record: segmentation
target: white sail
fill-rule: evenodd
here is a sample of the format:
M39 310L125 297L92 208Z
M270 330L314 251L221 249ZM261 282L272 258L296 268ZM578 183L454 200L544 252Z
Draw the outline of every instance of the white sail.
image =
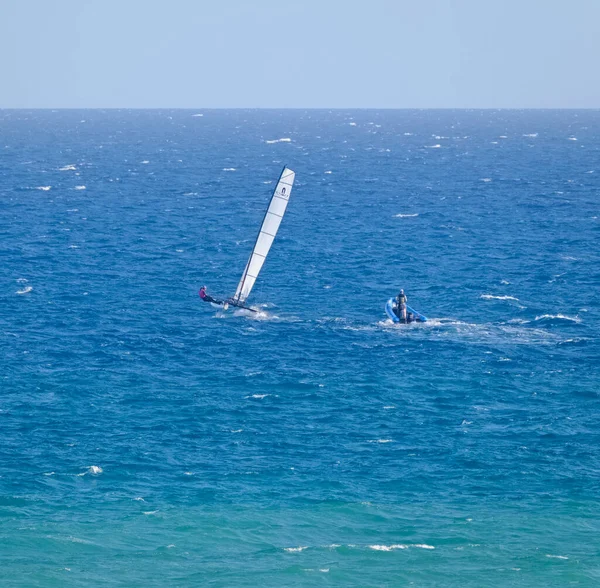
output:
M296 173L284 166L270 202L252 252L244 271L233 298L234 302L243 303L248 298L274 240L287 207Z

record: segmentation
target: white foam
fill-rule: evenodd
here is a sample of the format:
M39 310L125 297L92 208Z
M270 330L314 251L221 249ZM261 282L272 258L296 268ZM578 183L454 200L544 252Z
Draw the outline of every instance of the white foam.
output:
M66 165L60 168L59 167L59 171L72 171L76 170L76 166L72 164L68 164L70 165Z
M418 548L431 550L435 549L435 547L427 544L416 544L411 546Z
M140 497L135 497L134 500L137 501L145 502L144 498Z
M392 439L377 439L375 440L368 440L369 443L380 443L382 444L394 442L393 441Z
M349 126L357 126L357 123L353 122L351 122L347 124L349 124Z
M192 117L202 117L205 115L201 113L196 114L192 115Z
M18 283L26 283L29 281L25 278L19 278L15 281Z
M157 513L158 511L159 510L155 510L153 511L143 511L143 514L147 516L149 515L153 515Z
M435 144L437 145L427 146L425 147L427 148L441 148L441 145L439 144Z
M98 475L103 473L103 469L101 467L94 465L88 467L87 473L91 474L92 475Z
M332 174L332 171L330 170L328 170L323 173L325 174Z
M502 296L498 296L489 294L483 294L479 297L483 299L506 300L519 301L519 299L515 297L506 295Z
M236 171L236 168L223 168L223 171Z
M575 141L579 140L575 137L569 137L568 140Z
M73 188L76 190L85 190L86 188L86 186L84 185L78 185Z
M408 214L404 214L400 213L395 215L396 218L410 218L419 216L419 214L418 213Z
M541 320L547 320L558 319L565 320L577 323L581 323L581 319L578 317L572 317L560 314L555 315L545 314L544 315L536 316L535 319L536 321Z
M51 186L40 186L36 188L36 189L44 191L49 191L51 188Z
M266 397L271 396L271 394L254 394L245 397L247 400L247 398L262 399Z
M27 294L33 290L32 286L27 286L24 288L16 291L16 294L21 295Z
M530 134L523 134L523 138L524 137L534 138L538 136L538 133L532 133Z
M149 160L145 160L143 161L139 162L142 164L148 164L150 163Z
M272 144L284 142L291 142L291 138L287 137L283 137L285 138L282 138L274 140L266 140L265 143L270 144Z
M294 552L300 552L308 548L307 546L300 546L298 547L292 547L284 548L284 551L291 553Z
M490 178L483 178L480 180L487 183L492 181L492 179Z
M390 545L369 545L368 547L373 550L381 551L385 551L388 552L397 549L407 549L408 547L407 545L399 544L394 544Z
M556 559L567 560L570 558L567 556L566 556L546 554L546 557L549 558Z
M46 476L51 476L55 474L55 472L53 471L51 472L47 472L42 475Z

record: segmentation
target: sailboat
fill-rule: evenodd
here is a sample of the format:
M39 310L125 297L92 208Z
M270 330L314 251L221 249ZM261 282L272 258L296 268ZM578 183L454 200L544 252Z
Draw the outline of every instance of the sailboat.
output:
M226 301L218 300L206 295L200 294L203 299L226 309L230 306L239 307L256 313L257 310L246 305L246 301L253 288L276 236L287 207L295 178L295 172L284 166L272 195L260 228L251 254L246 265L234 295Z

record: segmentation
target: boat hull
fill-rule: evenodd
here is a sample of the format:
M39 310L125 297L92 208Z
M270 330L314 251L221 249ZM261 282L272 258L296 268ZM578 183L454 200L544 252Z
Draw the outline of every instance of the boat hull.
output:
M386 303L385 307L385 311L387 315L394 323L398 323L402 322L400 318L395 314L394 309L394 299L390 298ZM426 322L427 318L423 315L407 305L407 316L411 314L414 318L407 322Z

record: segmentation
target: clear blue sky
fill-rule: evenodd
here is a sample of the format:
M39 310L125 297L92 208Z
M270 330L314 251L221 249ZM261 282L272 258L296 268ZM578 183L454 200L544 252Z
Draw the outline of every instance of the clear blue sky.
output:
M208 108L213 107L368 107L387 108L476 107L600 107L600 0L162 0L0 0L0 107L140 107Z

